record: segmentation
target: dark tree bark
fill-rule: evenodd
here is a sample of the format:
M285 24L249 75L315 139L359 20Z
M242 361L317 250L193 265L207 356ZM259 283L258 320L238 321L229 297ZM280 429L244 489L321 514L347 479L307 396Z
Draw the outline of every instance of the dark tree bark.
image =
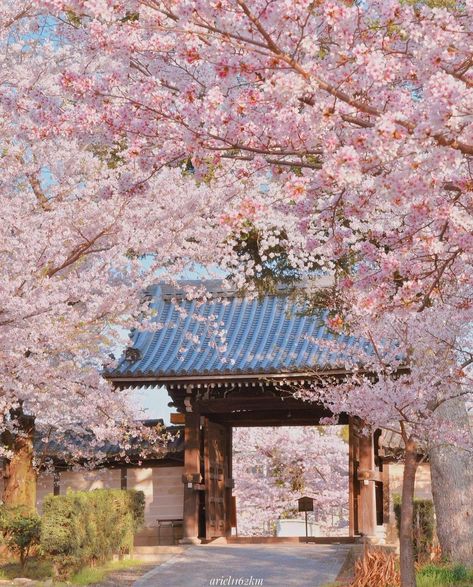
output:
M32 510L36 510L36 472L33 465L34 449L34 432L35 428L34 417L25 415L21 408L12 413L12 417L17 425L15 432L7 431L2 434L2 442L13 454L10 459L5 459L3 469L4 485L2 498L5 504L13 506L23 505Z
M432 492L436 515L437 533L443 556L452 561L469 565L473 564L473 454L451 445L443 445L431 448L429 454L431 469ZM444 420L454 424L457 429L465 430L471 435L471 431L464 402L460 397L443 403L438 409L439 414Z
M403 479L401 509L400 530L400 563L401 587L416 587L415 564L414 554L413 533L414 496L415 484L415 477L418 464L416 443L410 438L405 444L405 458Z

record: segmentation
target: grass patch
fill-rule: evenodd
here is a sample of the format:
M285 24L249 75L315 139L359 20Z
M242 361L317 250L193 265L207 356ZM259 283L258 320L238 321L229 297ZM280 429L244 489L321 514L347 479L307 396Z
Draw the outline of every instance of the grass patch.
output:
M464 565L440 565L428 564L421 568L417 574L417 586L420 587L473 587L473 569L468 570Z
M427 564L420 569L416 574L417 583L417 587L473 587L473 569L469 569L463 565L433 564ZM324 584L323 587L347 587L347 581L340 581Z
M84 567L69 580L74 585L79 585L86 586L94 583L98 583L104 580L108 574L114 571L118 571L131 568L135 568L143 565L143 562L138 560L123 560L119 561L113 561L100 566L92 567Z
M51 561L33 558L27 562L26 567L22 570L19 562L13 561L0 563L0 580L12 580L18 577L23 577L39 581L44 581L51 578L53 574L53 569ZM82 569L69 580L74 585L85 586L103 581L110 572L117 571L140 567L145 563L139 560L123 560L105 563L107 564L94 567L86 567Z
M32 558L27 561L26 567L22 570L19 562L14 561L2 563L0 565L0 579L5 580L13 579L19 577L23 577L35 580L44 580L50 578L52 575L52 565L50 561Z

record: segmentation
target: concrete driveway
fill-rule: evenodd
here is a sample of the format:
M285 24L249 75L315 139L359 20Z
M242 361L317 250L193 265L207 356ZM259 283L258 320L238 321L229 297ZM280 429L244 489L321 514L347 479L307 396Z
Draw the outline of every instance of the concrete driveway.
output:
M313 544L281 545L270 544L222 545L194 546L153 569L134 583L134 587L204 587L215 586L228 587L251 586L274 587L318 587L334 580L339 572L350 549L350 545L317 545Z

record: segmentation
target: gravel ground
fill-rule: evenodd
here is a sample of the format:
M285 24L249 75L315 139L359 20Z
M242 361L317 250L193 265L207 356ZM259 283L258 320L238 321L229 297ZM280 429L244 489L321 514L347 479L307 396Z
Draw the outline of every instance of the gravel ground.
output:
M140 577L156 567L156 563L147 563L139 566L121 570L113 571L101 582L92 584L90 587L131 587Z
M135 587L206 587L214 585L256 585L264 587L319 587L336 579L350 551L351 545L289 545L285 544L273 545L249 544L251 545L208 545L191 547L184 553L173 558L140 577L135 583Z
M106 578L101 582L92 584L88 587L131 587L140 577L156 567L156 563L150 562L134 567L110 572ZM53 583L52 580L44 581L36 581L29 579L16 579L14 580L0 580L0 587L50 587L72 585L63 583Z

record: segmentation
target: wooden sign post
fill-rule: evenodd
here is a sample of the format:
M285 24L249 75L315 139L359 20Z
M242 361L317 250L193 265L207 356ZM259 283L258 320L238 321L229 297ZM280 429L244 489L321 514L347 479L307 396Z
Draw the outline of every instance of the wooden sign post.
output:
M305 496L298 499L298 508L299 512L305 512L305 523L306 541L308 544L308 512L314 510L313 503L313 498Z

